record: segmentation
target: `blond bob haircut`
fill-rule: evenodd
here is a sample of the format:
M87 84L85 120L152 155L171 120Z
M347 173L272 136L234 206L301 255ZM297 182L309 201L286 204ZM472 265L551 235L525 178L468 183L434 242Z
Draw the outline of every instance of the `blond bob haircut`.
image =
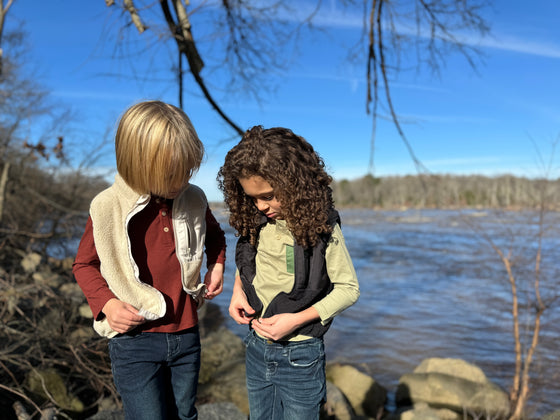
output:
M120 119L115 138L115 145L117 168L120 175L131 188L141 194L150 194L163 196L186 185L190 179L199 168L204 154L204 148L188 116L180 109L172 105L158 101L146 101L134 105L127 110Z

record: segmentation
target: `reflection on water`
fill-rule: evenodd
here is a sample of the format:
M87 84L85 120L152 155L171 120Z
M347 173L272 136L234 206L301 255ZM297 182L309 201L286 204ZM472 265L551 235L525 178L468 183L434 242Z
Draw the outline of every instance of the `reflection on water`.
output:
M510 289L506 274L497 254L481 236L486 233L503 251L512 248L522 304L531 296L536 241L535 214L524 212L497 213L431 210L397 212L364 210L343 210L342 214L343 232L360 281L361 297L357 304L338 316L325 338L328 358L357 364L392 392L402 374L410 372L426 357L461 358L482 368L490 379L507 390L510 386L514 362ZM540 414L557 409L560 398L560 370L555 343L559 338L560 312L557 304L546 311L540 341L533 369L534 386L531 400ZM559 293L560 239L555 228L549 228L543 242L543 289L546 298ZM217 300L226 314L233 281L235 238L225 216L218 214L220 222L227 232L228 248L228 262L225 291ZM560 226L560 215L554 213L547 222L551 227ZM245 329L230 321L227 325L240 335L245 334ZM556 282L556 289L551 291L551 282Z

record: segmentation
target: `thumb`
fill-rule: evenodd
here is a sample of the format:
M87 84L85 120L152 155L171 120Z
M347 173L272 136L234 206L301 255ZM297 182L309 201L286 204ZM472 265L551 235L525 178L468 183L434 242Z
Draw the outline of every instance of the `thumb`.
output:
M250 317L254 315L255 314L255 310L247 303L249 302L243 302L243 310L246 317Z
M139 310L131 304L123 302L126 310L132 313L140 318L144 318L143 316L139 315Z

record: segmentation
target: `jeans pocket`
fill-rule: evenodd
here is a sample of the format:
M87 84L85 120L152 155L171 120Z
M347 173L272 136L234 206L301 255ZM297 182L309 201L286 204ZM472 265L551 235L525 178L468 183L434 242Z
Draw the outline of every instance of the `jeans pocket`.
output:
M304 368L313 366L324 359L324 349L322 341L317 340L317 341L311 343L294 346L289 350L289 356L288 356L290 365L294 367L300 367Z

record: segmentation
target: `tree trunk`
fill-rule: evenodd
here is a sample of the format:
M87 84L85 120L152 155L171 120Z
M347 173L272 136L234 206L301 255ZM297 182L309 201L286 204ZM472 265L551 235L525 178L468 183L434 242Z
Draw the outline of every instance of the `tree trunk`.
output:
M5 194L6 186L8 179L9 167L10 169L10 163L6 162L3 169L2 174L0 178L0 223L2 222L3 216L3 210L5 198Z

